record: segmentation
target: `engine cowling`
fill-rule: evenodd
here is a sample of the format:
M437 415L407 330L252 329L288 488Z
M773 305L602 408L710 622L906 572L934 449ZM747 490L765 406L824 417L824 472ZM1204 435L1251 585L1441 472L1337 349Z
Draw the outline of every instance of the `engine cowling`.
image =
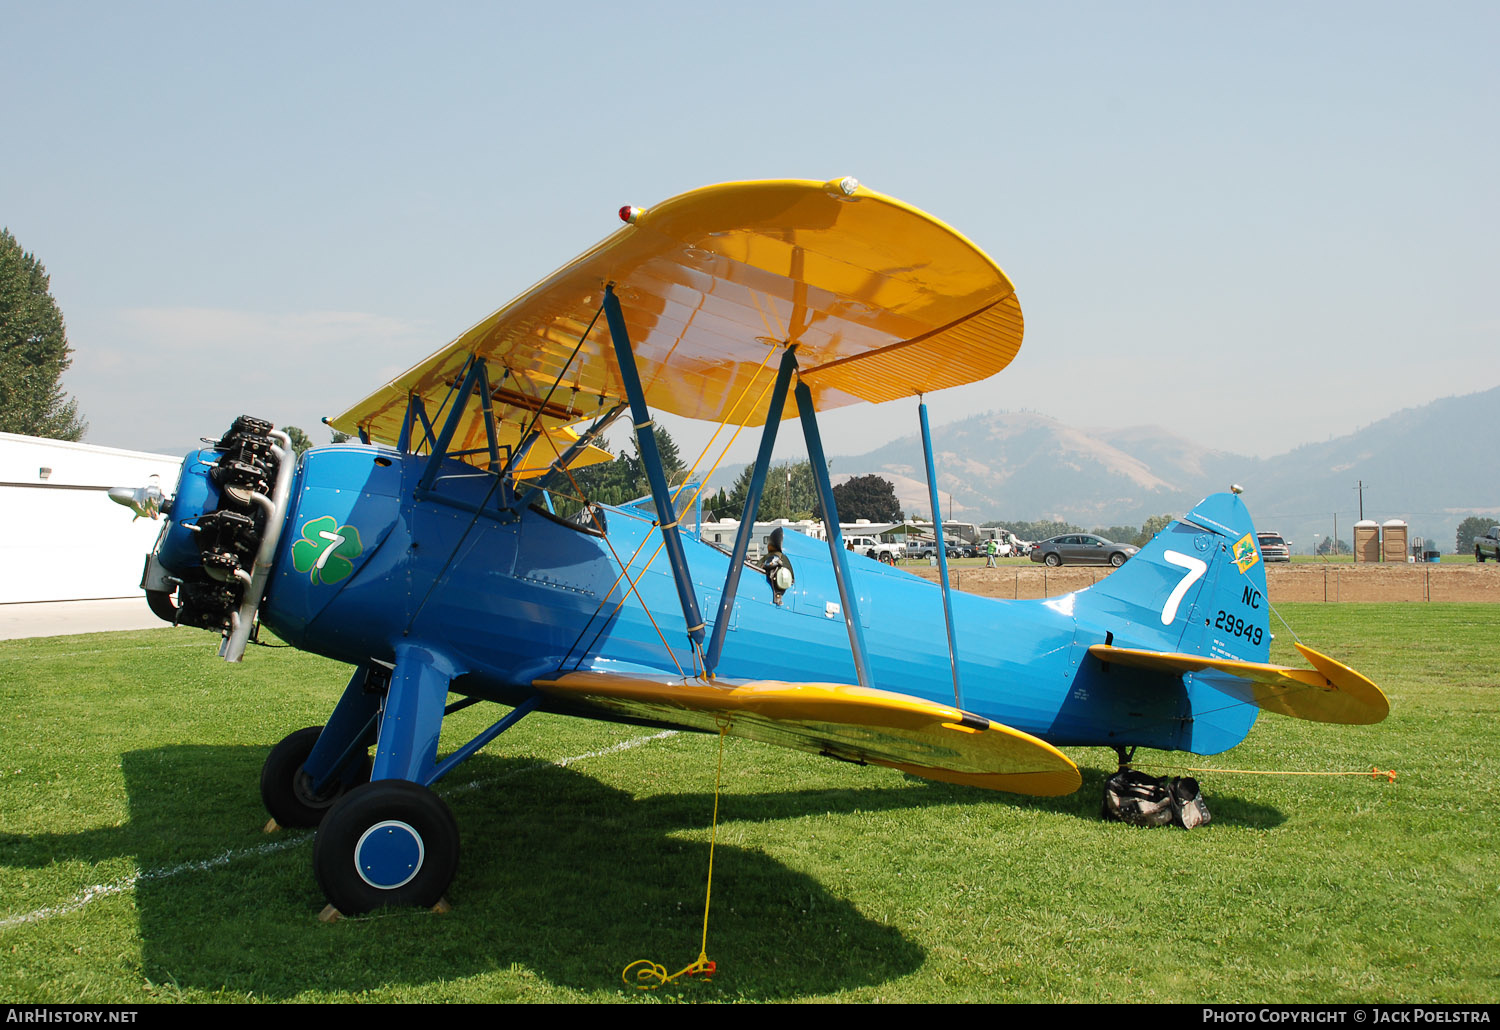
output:
M171 623L231 632L252 582L256 558L272 520L278 517L269 495L291 450L270 422L242 415L216 443L186 455L175 493L161 508L170 520L147 562L142 584L152 611Z

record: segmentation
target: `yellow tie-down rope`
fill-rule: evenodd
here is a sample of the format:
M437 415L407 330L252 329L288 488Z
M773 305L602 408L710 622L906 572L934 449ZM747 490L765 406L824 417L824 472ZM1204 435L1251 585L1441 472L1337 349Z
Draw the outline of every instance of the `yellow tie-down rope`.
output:
M716 963L707 957L706 944L711 896L714 851L721 780L724 739L730 726L727 719L721 718L718 723L719 729L718 767L716 774L715 795L702 934L699 957L678 972L669 974L664 966L646 959L637 960L626 966L622 972L622 982L633 985L640 990L655 990L684 976L700 976L707 981L717 970Z
M1385 778L1387 782L1394 782L1397 774L1395 770L1381 770L1373 766L1369 772L1359 771L1304 771L1201 768L1155 765L1135 765L1134 768L1173 772L1214 773L1291 776L1348 776L1369 777L1375 780Z

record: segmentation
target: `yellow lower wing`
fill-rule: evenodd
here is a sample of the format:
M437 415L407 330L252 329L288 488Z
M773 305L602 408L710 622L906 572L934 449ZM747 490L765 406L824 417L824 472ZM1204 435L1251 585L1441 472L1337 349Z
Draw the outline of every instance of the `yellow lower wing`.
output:
M1053 796L1071 793L1082 784L1078 769L1068 757L1041 739L948 706L910 696L840 684L718 680L712 684L690 679L589 671L536 681L533 686L549 695L592 711L715 733L723 726L732 735L848 760L883 765L926 778L1029 795Z
M1371 680L1338 661L1297 643L1296 647L1314 668L1306 671L1277 665L1211 658L1189 654L1148 651L1101 645L1090 646L1090 653L1103 662L1182 674L1212 670L1225 675L1213 678L1213 687L1266 711L1312 721L1342 724L1371 724L1381 722L1389 712L1389 700Z

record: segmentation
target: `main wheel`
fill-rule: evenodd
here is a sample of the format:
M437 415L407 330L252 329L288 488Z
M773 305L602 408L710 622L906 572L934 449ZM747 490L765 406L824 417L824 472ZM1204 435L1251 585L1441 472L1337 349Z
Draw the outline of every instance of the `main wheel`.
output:
M1044 556L1044 561L1047 566L1052 567L1059 567L1062 563L1060 555L1055 553L1049 553Z
M318 829L313 858L316 877L330 903L344 915L356 915L387 906L431 907L441 899L456 871L459 847L457 825L447 805L431 790L405 780L381 780L356 787L334 804Z
M1119 568L1124 564L1125 558L1124 553L1116 552L1110 555L1109 563L1112 567Z
M360 756L360 766L319 794L313 790L311 779L303 767L324 727L314 726L297 731L287 736L272 749L263 766L260 784L262 799L269 814L282 826L292 828L310 828L318 826L331 806L352 786L368 781L372 769L368 756Z

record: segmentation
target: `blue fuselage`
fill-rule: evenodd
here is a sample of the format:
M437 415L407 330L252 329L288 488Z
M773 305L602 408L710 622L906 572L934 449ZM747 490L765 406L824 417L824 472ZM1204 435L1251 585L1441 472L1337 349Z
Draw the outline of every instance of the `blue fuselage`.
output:
M263 623L294 646L353 664L394 661L399 647L417 646L444 657L455 671L454 691L514 704L533 696L533 680L578 667L693 674L696 667L672 577L652 517L638 508L604 508L607 535L551 515L536 496L520 504L489 475L450 461L425 495L418 482L429 459L378 447L347 445L311 450L303 458L261 613ZM1212 754L1238 743L1255 717L1253 707L1215 718L1194 717L1191 683L1136 670L1104 667L1087 653L1089 645L1172 647L1156 617L1171 577L1138 596L1111 597L1102 587L1039 601L999 600L953 593L962 708L1060 744L1178 748ZM747 567L740 583L717 674L726 678L855 683L856 674L827 544L788 531L783 547L797 578L778 603L757 567ZM934 583L851 554L859 618L864 627L872 686L945 702L955 701L940 589ZM694 587L711 632L730 558L722 550L693 539L684 541ZM179 496L196 495L187 473ZM178 507L174 521L192 515Z

